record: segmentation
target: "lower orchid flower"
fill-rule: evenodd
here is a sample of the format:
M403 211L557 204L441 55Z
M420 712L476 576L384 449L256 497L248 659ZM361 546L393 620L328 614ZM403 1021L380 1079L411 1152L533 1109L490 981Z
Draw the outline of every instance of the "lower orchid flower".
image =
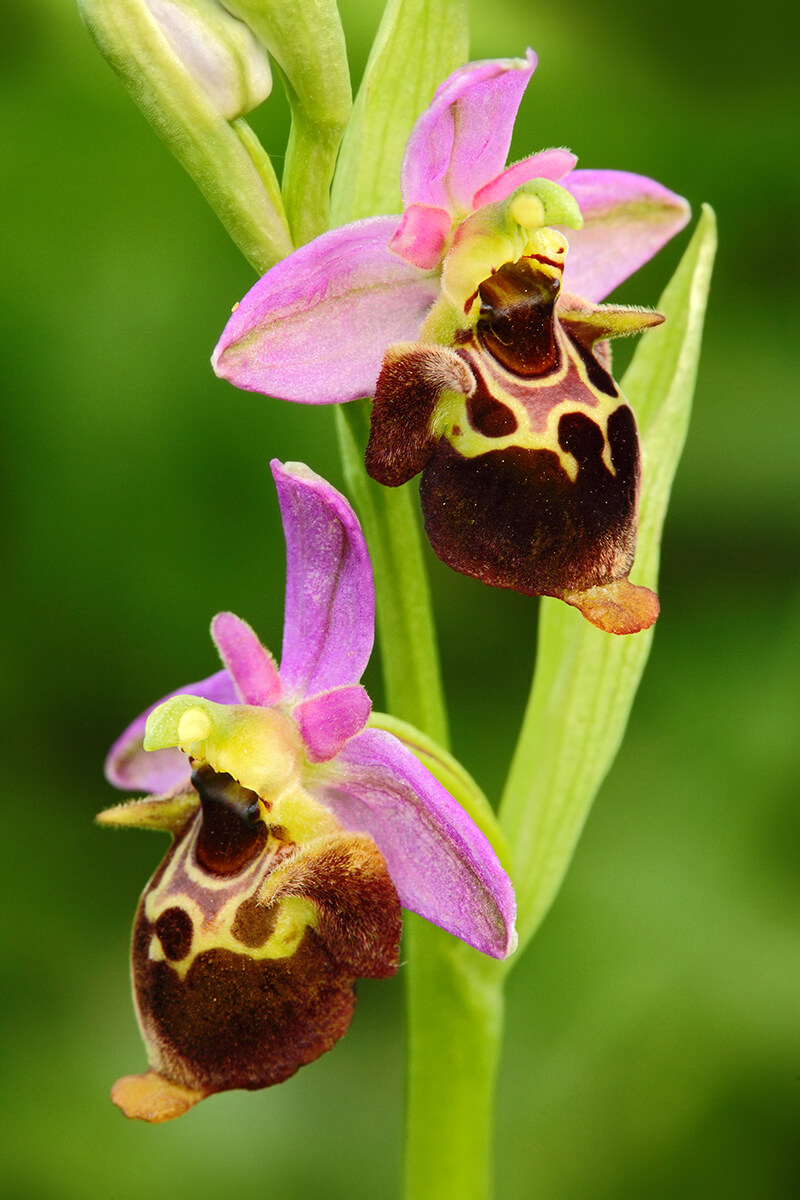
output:
M286 610L280 670L248 625L228 612L215 617L211 631L225 668L159 701L124 732L108 754L107 776L118 787L151 794L101 813L102 824L163 829L174 841L142 895L133 930L132 969L137 1014L149 1057L149 1071L117 1081L111 1097L126 1115L155 1122L177 1117L209 1094L234 1088L260 1088L282 1081L332 1047L351 1022L357 977L385 977L397 971L401 903L489 955L503 959L515 946L513 889L490 844L459 804L396 736L367 726L371 705L360 679L372 650L374 630L374 596L371 568L361 529L346 499L304 465L273 463L287 546Z
M662 319L650 311L598 304L608 293L659 250L689 219L686 201L650 179L625 172L575 169L575 156L563 149L547 150L505 168L517 107L537 62L530 50L525 59L468 63L443 83L411 132L402 169L403 215L369 218L325 233L269 270L236 308L213 355L216 372L242 388L302 403L335 403L375 395L366 469L380 482L394 487L422 471L421 497L427 532L436 553L451 566L493 585L565 599L599 627L615 633L631 633L651 625L659 610L655 595L628 582L634 559L639 482L638 438L632 413L611 375L607 339L644 330Z

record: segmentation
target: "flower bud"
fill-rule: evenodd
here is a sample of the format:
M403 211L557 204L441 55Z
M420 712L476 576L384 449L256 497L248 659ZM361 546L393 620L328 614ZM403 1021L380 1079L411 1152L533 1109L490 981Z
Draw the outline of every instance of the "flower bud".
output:
M234 17L215 0L146 0L146 6L174 53L194 80L205 92L222 116L229 120L248 113L269 96L272 88L272 78L267 53L247 25Z
M266 49L248 25L230 14L217 0L78 0L81 13L100 50L161 138L189 173L244 254L260 273L291 251L292 242L278 184L270 159L241 116L268 96L272 83Z

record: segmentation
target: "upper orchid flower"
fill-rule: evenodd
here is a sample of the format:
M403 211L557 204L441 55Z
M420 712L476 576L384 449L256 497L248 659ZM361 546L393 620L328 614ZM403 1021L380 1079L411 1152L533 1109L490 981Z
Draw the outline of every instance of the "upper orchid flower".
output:
M151 1070L117 1082L111 1096L127 1115L158 1122L176 1116L211 1092L276 1084L325 1051L347 1030L352 1014L356 976L384 977L397 970L401 903L494 957L507 956L515 943L513 890L488 841L461 807L396 736L366 725L371 702L359 682L373 643L374 595L370 564L360 527L347 501L304 465L273 463L287 545L286 611L280 671L248 625L228 612L215 617L211 630L225 669L164 699L136 720L111 748L107 776L119 787L157 793L101 813L103 823L161 828L174 834L173 845L144 892L135 921L132 952L135 998Z
M565 599L601 628L623 634L649 626L659 612L656 596L627 582L634 556L639 475L638 441L633 416L609 373L607 338L637 332L661 320L657 313L597 304L687 223L687 202L650 179L625 172L575 169L576 158L565 149L547 150L505 168L516 111L537 61L530 50L525 59L469 63L446 80L412 130L402 168L403 215L371 218L331 231L294 253L267 273L236 308L214 353L215 371L242 388L302 403L335 403L375 394L367 469L378 481L395 486L422 470L422 500L428 534L437 553L450 565L492 584Z

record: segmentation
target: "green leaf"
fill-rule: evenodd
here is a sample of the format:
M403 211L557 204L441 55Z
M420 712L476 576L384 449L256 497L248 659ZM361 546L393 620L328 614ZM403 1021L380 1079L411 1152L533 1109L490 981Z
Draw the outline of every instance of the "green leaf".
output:
M650 648L653 630L620 638L594 628L575 610L553 599L541 600L537 664L532 690L500 811L501 823L512 847L519 913L518 924L521 949L535 932L558 891L597 791L617 754ZM662 528L672 482L685 439L697 370L705 311L716 244L716 229L712 209L704 207L698 226L678 268L657 307L667 318L664 325L644 336L622 384L637 416L642 441L643 481L634 582L656 587Z
M376 37L355 103L353 116L343 141L333 187L331 218L336 225L373 215L402 212L399 183L403 152L414 122L429 103L437 86L467 59L468 29L466 0L389 0Z

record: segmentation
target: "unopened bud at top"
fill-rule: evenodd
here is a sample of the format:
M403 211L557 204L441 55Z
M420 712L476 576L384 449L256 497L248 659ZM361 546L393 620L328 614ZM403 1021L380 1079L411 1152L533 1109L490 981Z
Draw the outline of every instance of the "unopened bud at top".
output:
M269 96L272 88L272 78L267 52L245 23L235 18L216 0L145 0L146 6L175 55L192 78L202 89L222 116L230 121L249 112Z

